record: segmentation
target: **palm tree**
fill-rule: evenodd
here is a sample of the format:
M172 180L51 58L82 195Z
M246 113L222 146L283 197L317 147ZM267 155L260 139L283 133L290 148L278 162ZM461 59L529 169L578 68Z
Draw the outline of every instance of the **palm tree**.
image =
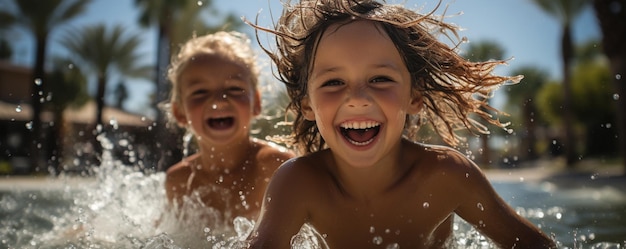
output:
M44 69L48 38L52 31L83 13L90 0L12 0L7 9L0 10L3 22L11 22L24 28L31 32L35 40L35 58L33 66L32 85L31 103L33 111L32 126L31 131L33 135L31 150L31 165L36 170L42 169L40 157L40 148L42 141L41 122L40 115L42 111L44 94L45 74Z
M563 95L564 102L563 111L564 138L566 158L566 163L568 167L572 167L576 159L575 157L574 134L572 126L572 107L571 98L572 93L571 86L571 76L570 69L573 56L573 47L571 26L576 18L588 4L589 0L533 0L534 3L546 13L558 19L563 30L561 41L562 70L563 78Z
M97 109L95 125L103 125L102 112L104 105L105 91L108 80L109 74L115 71L124 76L139 78L149 78L152 74L152 66L140 64L141 55L137 53L142 41L140 36L133 34L126 36L123 27L118 24L109 30L106 26L100 24L92 26L86 27L80 31L68 33L62 38L61 43L75 56L74 60L78 62L77 64L85 73L91 73L96 76L97 82L97 90L96 97Z
M102 115L104 106L105 91L108 80L109 74L116 72L123 76L138 78L151 78L152 66L139 64L142 57L143 56L137 53L142 41L140 36L133 34L126 35L122 26L118 25L110 29L100 23L99 25L89 26L84 28L78 32L68 33L62 38L61 42L75 58L72 58L83 72L94 75L97 81L96 106L97 107L95 125L100 128L103 123L103 119ZM99 143L96 138L99 132L97 129L93 143L95 149L96 155L100 155L102 151Z
M498 60L502 60L504 56L504 49L497 43L493 41L481 41L474 43L470 43L464 57L471 61L479 61ZM485 167L491 164L491 151L489 145L489 134L481 134L482 152L482 162Z
M65 123L63 114L67 107L79 107L85 104L89 99L87 91L87 80L84 74L70 61L66 59L56 58L54 60L52 73L48 76L48 82L45 86L47 92L51 98L46 104L48 109L52 110L54 123L52 127L51 137L48 140L50 151L50 160L53 168L57 169L57 173L63 170L59 167L63 159L65 132Z
M620 149L618 154L622 155L622 159L624 170L624 175L626 173L626 101L624 100L626 92L624 85L624 78L626 74L626 45L626 21L626 0L594 0L593 4L600 26L603 35L602 42L604 52L609 59L612 75L612 79L617 97L615 102L616 106L617 114L618 133L620 140Z
M523 75L524 79L518 84L507 87L507 94L510 105L521 106L522 108L522 123L524 130L521 141L523 151L525 151L524 159L537 159L537 154L535 149L536 139L535 133L538 116L537 114L536 97L535 97L541 88L548 80L548 73L541 69L530 66L526 66L516 70L511 74L516 75Z
M216 16L215 11L211 11L210 7L212 3L211 1L203 1L202 5L198 5L198 1L182 0L135 0L135 5L140 8L139 24L144 27L156 25L158 30L156 76L155 82L156 86L156 93L153 101L155 106L167 99L169 91L169 86L165 77L167 68L170 62L170 58L175 51L174 47L190 38L195 33L200 34L238 27L237 23L232 15L228 15L215 26L208 25L202 18L205 16ZM167 122L161 110L157 109L157 126L153 131L164 138L165 143L155 145L162 155L152 155L160 157L151 159L159 162L156 168L161 169L165 169L181 158L182 152L180 148L171 147L177 144L175 141L181 136L181 130L176 127L172 127L168 130L166 126ZM205 11L209 11L208 15Z

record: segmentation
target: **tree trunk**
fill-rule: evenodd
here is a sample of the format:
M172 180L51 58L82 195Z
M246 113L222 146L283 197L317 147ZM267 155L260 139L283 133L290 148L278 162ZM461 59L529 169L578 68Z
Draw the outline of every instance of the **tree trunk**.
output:
M52 126L52 130L49 139L49 151L51 167L56 171L51 173L57 174L57 175L63 171L62 163L63 159L64 145L64 127L65 123L63 117L63 110L54 110L54 126Z
M105 104L104 102L106 86L106 79L103 75L99 75L101 76L98 76L97 84L96 105L96 118L95 122L96 126L101 125L103 125L103 109Z
M156 125L153 131L159 139L154 145L151 161L153 164L148 166L153 170L164 171L177 162L182 159L182 150L181 148L182 134L176 127L168 127L168 120L164 110L160 107L162 103L168 100L170 89L170 84L167 78L167 69L169 65L171 56L171 29L169 26L169 17L171 17L171 13L164 13L168 20L163 21L159 27L157 48L157 61L156 70L157 72L155 81L156 85L156 93L154 106L156 106L157 113L156 120Z
M534 115L535 111L534 104L531 97L524 98L523 111L523 121L526 128L526 135L523 139L522 144L523 144L522 148L526 150L524 153L525 159L529 160L533 160L537 158L537 154L535 149L536 139L536 124L534 120Z
M94 158L93 164L100 165L101 161L101 157L103 152L103 148L99 140L98 141L98 136L102 134L102 130L104 129L103 114L103 110L105 106L104 100L105 96L106 84L107 78L103 75L99 75L97 82L96 107L96 113L95 128L91 131L92 137L92 142L94 150Z
M626 21L626 0L594 0L593 4L600 26L603 35L602 42L604 52L609 59L615 93L614 98L616 107L617 115L616 125L618 126L617 130L619 139L619 153L622 157L623 172L626 176L626 107L624 83L626 74L626 45Z
M572 48L571 29L568 24L564 26L562 40L562 65L564 97L564 107L563 105L564 113L563 119L564 131L564 139L566 162L567 168L572 168L576 160L576 138L575 140L572 124L573 119L572 114L571 95L572 97L570 68L571 66L571 61L573 50Z
M41 157L46 153L41 151L43 147L43 138L41 114L43 110L44 90L43 84L45 83L45 73L44 69L45 63L46 46L47 34L41 37L37 37L34 71L33 70L31 85L31 94L32 118L31 139L32 137L30 152L31 173L34 172L41 172L44 167L44 159Z

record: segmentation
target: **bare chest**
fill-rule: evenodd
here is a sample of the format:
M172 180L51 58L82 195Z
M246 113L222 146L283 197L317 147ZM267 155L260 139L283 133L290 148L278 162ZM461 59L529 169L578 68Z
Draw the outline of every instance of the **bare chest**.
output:
M449 237L451 222L448 218L454 213L455 203L444 195L425 193L418 191L401 191L390 193L368 202L358 201L331 195L326 201L316 203L317 207L312 209L320 211L311 214L311 223L324 238L331 248L397 248L432 248L433 240Z
M214 208L222 212L226 218L233 218L237 216L242 216L250 218L254 218L261 206L266 181L254 171L249 171L244 174L226 173L203 173L190 176L192 178L189 187L188 192L192 198L195 198L206 206Z

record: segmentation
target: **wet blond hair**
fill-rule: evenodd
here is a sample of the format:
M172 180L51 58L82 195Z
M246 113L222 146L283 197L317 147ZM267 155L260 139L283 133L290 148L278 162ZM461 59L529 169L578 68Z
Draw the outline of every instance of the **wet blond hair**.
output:
M272 30L247 22L257 30L257 38L260 30L275 34L277 51L272 52L260 44L276 65L277 73L276 77L286 85L291 101L286 109L295 113L292 135L293 142L302 153L317 151L325 148L325 141L321 136L314 121L306 120L301 111L302 100L307 96L307 83L316 51L317 44L328 27L334 24L343 24L357 20L369 20L379 24L396 46L411 76L412 92L413 96L421 96L423 100L423 107L420 114L421 118L408 117L404 133L414 139L421 119L426 119L443 140L451 146L456 146L465 139L456 133L462 129L485 134L489 133L488 128L470 116L474 114L491 124L501 127L507 126L489 113L503 114L489 105L488 100L495 89L506 82L518 82L522 77L495 76L491 73L497 65L504 64L504 61L470 62L461 57L456 51L462 39L458 39L458 27L444 22L432 12L424 15L399 5L382 3L371 0L303 0L296 4L285 3L282 15ZM456 41L456 45L452 47L437 40L436 35L444 35Z
M207 55L216 55L223 59L239 64L247 68L250 72L250 76L249 80L255 88L257 87L259 73L256 55L251 47L250 40L245 34L233 31L228 32L224 31L220 31L215 33L197 37L194 36L182 45L178 53L172 59L169 67L167 76L171 84L171 93L169 103L171 107L173 103L181 107L180 86L179 81L182 73L187 67L191 63L198 58Z

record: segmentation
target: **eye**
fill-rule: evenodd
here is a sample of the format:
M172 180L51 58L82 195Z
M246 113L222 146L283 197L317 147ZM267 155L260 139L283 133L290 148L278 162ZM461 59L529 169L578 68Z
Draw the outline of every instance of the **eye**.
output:
M340 86L344 84L342 81L335 79L331 80L329 80L324 82L321 86L321 87L325 87Z
M227 88L225 92L229 95L232 96L238 96L245 95L246 91L247 90L241 87L236 86L232 86L232 87Z
M384 76L377 76L373 78L370 82L374 83L389 82L393 82L395 81L390 78L391 77Z
M196 90L195 90L190 93L190 97L191 97L195 98L204 96L210 93L209 92L209 91L205 89L198 89Z

